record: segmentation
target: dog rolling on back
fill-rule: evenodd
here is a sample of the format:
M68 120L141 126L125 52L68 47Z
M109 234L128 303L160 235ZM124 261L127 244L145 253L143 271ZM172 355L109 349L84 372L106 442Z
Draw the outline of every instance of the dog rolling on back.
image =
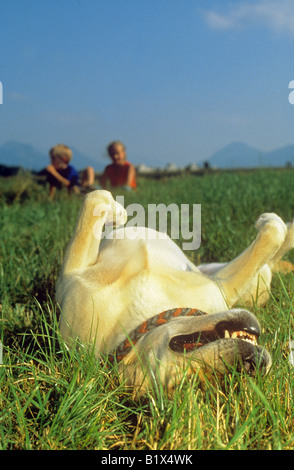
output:
M119 368L127 384L142 393L158 380L169 390L180 380L184 367L190 375L200 370L204 373L213 368L220 374L225 374L229 366L237 362L249 372L259 369L264 373L269 369L271 362L269 353L257 345L259 326L254 316L246 310L233 308L240 302L249 307L253 301L260 305L268 299L272 275L284 254L294 247L294 223L286 224L275 214L265 213L256 221L257 237L245 251L228 263L195 266L169 237L143 227L123 227L127 219L126 210L106 191L94 191L86 196L82 205L75 230L66 252L56 291L56 299L61 308L60 331L68 347L74 347L76 340L86 345L94 345L97 357L110 355L117 358L116 351L129 341L131 347L119 360ZM114 222L117 227L110 238L103 237L104 226ZM131 335L141 329L144 334L135 338ZM143 331L148 322L155 324L152 328ZM171 312L182 311L177 315L167 315Z

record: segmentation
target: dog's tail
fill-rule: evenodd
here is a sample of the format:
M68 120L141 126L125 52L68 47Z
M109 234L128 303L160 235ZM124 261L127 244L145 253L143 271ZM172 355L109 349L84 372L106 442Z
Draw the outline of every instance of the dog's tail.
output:
M126 223L126 212L124 208L114 200L110 192L102 190L98 190L87 194L85 198L79 214L74 234L67 248L65 255L62 271L62 275L70 274L75 271L84 269L96 263L104 224L112 224L114 225Z

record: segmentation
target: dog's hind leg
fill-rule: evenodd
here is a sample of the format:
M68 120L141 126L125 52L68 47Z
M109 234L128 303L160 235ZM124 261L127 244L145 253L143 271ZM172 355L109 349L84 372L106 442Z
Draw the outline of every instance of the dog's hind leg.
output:
M277 215L270 213L265 213L256 221L256 226L258 234L254 242L242 253L235 259L228 263L216 273L213 277L222 291L229 308L236 304L245 294L248 299L248 290L254 299L258 297L259 277L259 272L264 276L263 289L265 284L269 287L271 280L271 272L268 264L282 247L285 241L287 230L285 223Z
M80 211L74 234L68 247L66 252L62 271L62 275L68 274L80 269L84 269L96 263L104 224L112 224L117 225L124 224L127 219L127 215L125 209L114 200L110 192L102 190L98 190L87 194L85 197L84 202Z
M280 266L280 262L284 255L292 249L294 248L294 221L286 224L287 226L287 233L284 242L280 248L277 252L273 257L269 263L270 266L273 271L278 271L283 270L283 266ZM289 269L290 267L290 262L289 264Z

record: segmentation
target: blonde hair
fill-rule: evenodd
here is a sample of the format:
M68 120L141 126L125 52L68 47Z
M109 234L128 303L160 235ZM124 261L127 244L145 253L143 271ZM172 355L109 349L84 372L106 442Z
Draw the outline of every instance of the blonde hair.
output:
M65 163L69 163L72 158L73 154L72 151L67 145L63 144L59 144L50 149L49 154L52 160L53 159L59 159L65 162Z
M109 156L111 157L113 155L115 148L117 145L121 145L122 146L124 150L126 150L125 145L120 141L114 141L110 143L107 147L107 151Z

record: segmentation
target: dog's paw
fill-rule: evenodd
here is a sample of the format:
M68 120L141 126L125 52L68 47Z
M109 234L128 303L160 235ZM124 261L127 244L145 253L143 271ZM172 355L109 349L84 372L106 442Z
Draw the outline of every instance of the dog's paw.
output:
M103 217L104 219L105 225L111 225L115 226L124 225L127 220L127 212L121 204L114 200L110 192L102 190L98 191L99 190L90 193L86 196L85 203L92 206L92 215L95 217Z
M287 227L286 225L280 217L274 213L265 213L260 216L256 222L256 228L259 233L262 233L266 231L271 230L275 233L276 236L280 236L283 240L285 238L287 231Z
M114 200L110 211L107 216L106 223L107 224L112 224L117 227L125 224L127 220L127 212L125 208L122 205L115 201Z
M294 220L291 222L289 222L286 224L287 228L287 234L286 238L289 244L289 249L294 248Z

